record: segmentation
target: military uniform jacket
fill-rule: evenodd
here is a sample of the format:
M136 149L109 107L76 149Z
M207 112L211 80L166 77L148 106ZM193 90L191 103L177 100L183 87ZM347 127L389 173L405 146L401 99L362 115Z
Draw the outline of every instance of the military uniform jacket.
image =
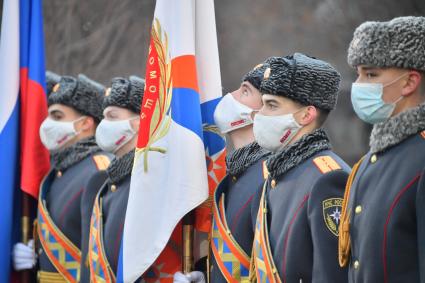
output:
M254 203L255 196L261 189L266 177L265 164L265 158L269 153L261 148L257 143L252 143L243 148L237 150L226 158L228 174L220 184L216 191L216 198L224 201L226 221L233 237L237 243L249 258L248 265L244 274L242 266L242 271L234 267L229 270L234 279L240 281L242 277L249 277L249 264L252 248L254 233L254 224L252 220L257 213L258 203ZM211 253L212 257L212 266L210 274L210 281L215 283L220 282L227 282L218 265L213 253ZM217 242L216 249L226 258L231 251L225 251L226 249L215 237L218 230L213 228L213 232L212 246ZM216 200L215 204L219 204Z
M52 155L54 167L45 178L45 182L48 181L50 185L42 184L41 198L39 202L43 204L49 217L54 224L56 232L62 233L75 247L79 252L81 243L81 199L84 191L88 189L88 180L96 173L100 170L106 169L109 163L109 155L101 152L94 142L94 138L90 138L79 142L75 145L68 148L58 153ZM58 273L57 264L52 263L39 239L37 242L38 249L39 269L39 274ZM47 241L46 244L52 244L53 249L50 251L55 257L60 258L65 251L56 244L58 238L46 237ZM46 226L38 221L38 229L47 235L52 235L53 231L45 230ZM75 270L75 280L79 279L79 271ZM66 262L74 260L66 257L65 257ZM40 218L40 209L38 213Z
M374 126L371 136L371 150L364 158L355 176L351 189L348 202L347 212L350 217L349 231L351 240L351 256L349 266L349 282L360 282L364 283L381 282L401 283L408 282L425 282L425 178L424 174L425 160L425 106L422 105Z
M329 142L323 130L318 130L303 137L298 141L279 152L269 157L267 164L269 171L269 177L264 187L261 206L257 216L256 233L254 245L255 259L255 269L257 282L264 282L268 271L275 276L268 276L269 282L281 282L298 283L303 282L340 283L347 282L347 270L339 267L338 262L338 228L345 185L350 169L330 148ZM259 247L269 247L272 266L264 266L264 250ZM261 232L266 235L266 244L260 237L260 217L264 220L265 231Z
M119 162L115 159L110 165L116 167L115 171L110 168L105 172L100 172L93 177L90 181L91 186L99 188L98 190L87 191L83 198L87 205L82 212L83 224L82 256L83 258L81 270L81 283L91 282L90 278L89 253L94 251L89 250L89 241L92 215L95 202L101 201L102 213L103 238L102 245L109 265L114 276L117 271L120 247L124 224L130 186L131 172L131 168L133 163L134 153L133 152L122 157L124 162Z

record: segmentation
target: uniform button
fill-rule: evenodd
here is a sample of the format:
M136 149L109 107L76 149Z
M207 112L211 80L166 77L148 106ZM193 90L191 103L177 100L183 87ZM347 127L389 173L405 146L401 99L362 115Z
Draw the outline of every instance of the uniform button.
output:
M233 176L232 179L233 182L236 182L237 181L237 177L235 176Z
M370 158L371 163L375 163L377 160L377 156L378 155L374 154L371 156L371 160Z
M58 178L62 177L63 174L60 170L59 172L58 170L57 175Z
M358 269L360 264L358 260L357 259L354 263L354 269Z
M271 182L271 187L274 189L276 186L276 181L273 179Z
M359 206L356 206L355 211L356 214L360 214L362 211L362 209L361 205L357 205Z
M111 191L114 192L115 192L117 188L116 185L112 184L111 187Z
M40 256L43 252L43 249L41 248L39 248L38 253Z

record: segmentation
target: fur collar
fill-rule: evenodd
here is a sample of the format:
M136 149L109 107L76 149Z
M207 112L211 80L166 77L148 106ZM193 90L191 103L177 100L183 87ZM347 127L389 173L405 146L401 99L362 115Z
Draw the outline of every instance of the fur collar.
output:
M409 137L425 129L425 102L423 104L405 111L383 122L375 124L371 133L370 142L370 149L371 153L376 153L384 151L400 143Z
M81 140L74 144L68 147L53 153L51 153L52 165L55 170L61 170L59 171L65 170L89 156L97 152L101 151L101 150L96 143L95 137L89 137L89 138Z
M114 184L119 182L125 178L126 177L130 175L133 167L134 157L134 150L133 150L120 157L121 158L116 158L114 159L106 170L110 180L110 183Z
M267 167L272 178L276 178L284 174L301 163L317 153L325 150L332 149L327 135L323 129L318 129L313 132L304 136L293 144L287 146L281 150L270 156L267 161Z
M238 175L242 173L252 165L259 160L265 156L270 154L270 152L262 148L255 142L254 142L236 150L229 154L226 158L227 173L231 175Z

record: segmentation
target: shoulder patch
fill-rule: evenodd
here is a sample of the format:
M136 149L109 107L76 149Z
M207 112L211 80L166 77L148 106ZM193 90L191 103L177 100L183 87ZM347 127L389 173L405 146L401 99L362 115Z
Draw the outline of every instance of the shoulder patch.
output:
M323 174L336 170L341 169L341 166L330 156L319 156L314 159L313 162L322 174Z
M425 139L425 130L420 133L420 134L423 139Z
M263 161L263 177L265 181L268 177L269 175L268 167L267 169L266 161Z
M96 155L92 157L96 166L99 171L107 169L110 163L110 160L108 156L104 155Z
M339 233L339 227L342 210L342 205L343 199L341 198L330 198L328 199L327 199L322 202L323 212L323 218L326 226L332 234L333 234L338 237Z

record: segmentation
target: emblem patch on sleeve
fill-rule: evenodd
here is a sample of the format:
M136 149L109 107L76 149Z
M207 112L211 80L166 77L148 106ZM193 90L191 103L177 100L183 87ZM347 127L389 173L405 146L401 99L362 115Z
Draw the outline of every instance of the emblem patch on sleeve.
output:
M336 236L338 236L339 232L338 226L339 227L342 208L342 204L343 200L342 198L331 198L323 201L322 205L323 207L323 213L324 221L326 226L330 231L330 232Z

